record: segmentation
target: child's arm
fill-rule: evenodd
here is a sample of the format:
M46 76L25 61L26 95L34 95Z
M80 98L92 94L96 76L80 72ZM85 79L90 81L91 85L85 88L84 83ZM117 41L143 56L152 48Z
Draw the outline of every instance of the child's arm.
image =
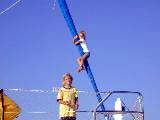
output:
M68 101L58 100L59 105L60 104L63 104L69 106L70 106L70 103Z
M57 101L59 104L63 104L69 106L70 106L70 103L67 101L63 101L63 93L61 89L58 91Z
M75 104L75 110L77 110L79 108L78 99Z
M58 101L59 104L67 105L67 106L72 108L76 110L77 110L79 106L77 102L77 104L74 105L76 106L71 105L71 103L67 101L59 100Z
M75 107L74 105L75 111L79 108L78 97L78 91L79 90L75 89Z
M73 44L78 45L81 43L83 42L81 41L77 41L78 38L79 40L79 38L77 34L73 39Z

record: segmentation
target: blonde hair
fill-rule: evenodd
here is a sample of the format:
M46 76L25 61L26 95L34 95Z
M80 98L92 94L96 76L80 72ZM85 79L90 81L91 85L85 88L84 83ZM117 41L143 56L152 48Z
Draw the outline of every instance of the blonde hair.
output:
M65 73L64 75L63 73L62 80L62 84L65 85L64 81L66 77L70 77L71 80L73 80L73 78L71 74L69 73Z
M86 32L82 30L83 31L78 32L82 34L83 34L85 40L86 36Z

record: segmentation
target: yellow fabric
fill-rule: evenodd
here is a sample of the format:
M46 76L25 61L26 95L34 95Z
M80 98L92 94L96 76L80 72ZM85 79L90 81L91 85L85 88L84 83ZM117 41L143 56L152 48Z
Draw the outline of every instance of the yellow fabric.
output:
M77 89L74 87L69 88L71 89L67 89L63 87L59 89L58 93L57 100L61 100L70 102L72 104L70 105L74 107L73 108L63 104L60 104L59 111L60 117L64 117L68 116L70 117L74 117L76 116L75 107L76 99L78 98L77 93Z
M3 95L4 99L4 112L5 112L4 116L4 120L14 120L17 116L18 118L19 113L20 115L21 110L17 104L6 95ZM0 94L0 120L2 119L2 98L1 100L2 94Z

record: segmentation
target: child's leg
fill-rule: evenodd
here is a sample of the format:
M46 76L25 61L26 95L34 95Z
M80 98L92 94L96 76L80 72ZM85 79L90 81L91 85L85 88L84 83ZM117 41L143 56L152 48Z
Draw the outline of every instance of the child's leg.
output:
M80 67L81 63L81 57L79 57L78 59L77 57L77 62Z
M84 64L87 59L88 59L89 55L89 53L85 53L80 59L79 61L79 65L80 65L77 71L78 73L82 71L85 67Z
M82 57L81 59L80 66L83 67L85 62L88 58L89 57L89 53L85 53Z
M84 68L84 67L79 66L77 70L78 73L82 71Z
M81 66L82 62L82 58L80 56L77 60L77 62L79 65L78 69L77 70L78 74L83 68Z

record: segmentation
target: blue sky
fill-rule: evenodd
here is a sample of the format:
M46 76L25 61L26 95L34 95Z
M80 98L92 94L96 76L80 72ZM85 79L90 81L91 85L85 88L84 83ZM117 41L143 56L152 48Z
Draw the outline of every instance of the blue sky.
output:
M123 90L139 91L143 93L145 102L145 120L157 119L157 115L159 111L160 104L157 99L160 99L159 93L160 77L160 40L160 6L159 8L160 2L156 0L100 0L102 1L95 0L66 0L68 4L76 26L78 30L85 30L87 33L87 41L91 52L91 56L89 59L90 64L100 91ZM89 91L93 91L91 84L87 77L85 71L78 75L75 70L77 66L75 59L78 57L78 51L72 43L71 40L72 38L61 13L58 6L53 10L53 6L54 0L40 0L36 1L30 0L22 0L17 6L4 14L0 16L0 82L1 80L0 88L13 88L36 89L50 89L54 86L57 87L61 85L61 77L63 73L70 72L74 77L74 85L80 90ZM13 0L2 0L0 3L0 10L2 10L15 1Z

